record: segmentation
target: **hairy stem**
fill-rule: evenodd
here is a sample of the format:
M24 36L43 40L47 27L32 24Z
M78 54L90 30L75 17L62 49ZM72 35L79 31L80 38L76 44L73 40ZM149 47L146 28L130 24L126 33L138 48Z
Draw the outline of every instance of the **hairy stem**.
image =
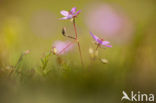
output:
M75 37L77 41L77 33L76 26L75 19L74 17L73 22L75 33Z
M75 38L77 39L75 39L77 42L78 46L79 54L80 54L81 64L83 65L82 53L81 50L79 41L76 40L78 39L78 38L76 26L75 17L73 20L73 24L75 32Z

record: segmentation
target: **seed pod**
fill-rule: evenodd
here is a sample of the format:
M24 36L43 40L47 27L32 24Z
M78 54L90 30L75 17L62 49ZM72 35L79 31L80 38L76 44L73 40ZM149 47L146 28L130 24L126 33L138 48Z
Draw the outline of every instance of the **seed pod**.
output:
M62 35L65 36L67 35L65 35L66 33L66 28L64 26L62 30Z

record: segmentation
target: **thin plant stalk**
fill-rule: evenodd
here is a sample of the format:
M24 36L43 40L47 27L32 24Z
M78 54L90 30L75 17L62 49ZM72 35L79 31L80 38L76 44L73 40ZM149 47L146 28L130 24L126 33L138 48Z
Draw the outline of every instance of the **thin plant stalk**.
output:
M97 46L95 50L96 52L98 48L99 48L100 44L97 44Z
M80 55L81 63L83 65L82 53L81 52L80 43L78 41L78 47Z
M75 40L77 41L79 53L80 55L81 63L83 66L83 62L81 49L80 44L78 40L78 38L76 26L75 18L73 18L73 24L75 33L75 37L76 39Z
M18 67L19 65L22 61L24 56L29 53L29 51L25 51L25 52L21 54L16 64L15 63L15 67L14 65L13 67L10 73L9 74L9 78L13 73L18 72Z
M66 50L67 48L71 46L72 42L70 42L66 47L61 50L58 54L60 54Z

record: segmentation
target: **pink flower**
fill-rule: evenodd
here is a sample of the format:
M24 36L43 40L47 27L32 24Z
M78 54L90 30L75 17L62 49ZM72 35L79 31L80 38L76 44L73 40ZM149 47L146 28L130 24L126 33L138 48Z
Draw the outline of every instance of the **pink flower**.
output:
M95 35L91 32L90 33L93 38L98 44L103 45L107 47L112 47L112 45L107 45L111 42L108 41L104 41L103 39L101 39Z
M69 11L62 10L60 13L65 17L60 18L60 20L64 20L71 19L77 17L77 16L80 12L80 10L78 11L76 11L76 7L74 7Z
M57 54L61 55L66 53L72 49L73 47L73 43L68 41L62 42L64 41L58 41L54 42L54 43L52 47L52 51L56 54Z
M117 43L120 43L125 44L122 42L127 42L132 39L133 33L133 24L128 16L123 12L122 8L118 8L117 6L108 4L95 4L88 7L86 8L88 9L85 14L86 14L85 19L85 21L89 29L97 33L101 34L102 38L104 36L106 38L112 40Z

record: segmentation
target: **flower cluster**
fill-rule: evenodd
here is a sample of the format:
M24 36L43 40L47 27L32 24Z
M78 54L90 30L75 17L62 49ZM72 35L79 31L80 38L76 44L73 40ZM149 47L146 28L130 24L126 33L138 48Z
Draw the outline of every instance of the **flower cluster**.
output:
M71 48L75 45L72 43L77 43L78 45L78 49L80 54L81 62L83 65L82 58L82 57L80 45L79 41L77 40L78 38L76 26L75 19L78 15L79 15L80 11L79 9L78 12L76 7L74 7L69 11L62 10L60 13L65 17L63 17L58 20L65 20L72 19L75 33L75 37L70 36L66 34L66 30L65 26L62 30L62 32L63 36L67 37L73 40L74 40L74 42L66 41L67 42L60 41L56 41L53 45L51 50L53 54L57 55L61 55L66 53L71 50L73 49ZM90 34L95 41L96 41L97 47L95 50L95 52L97 54L93 55L92 56L92 57L96 57L98 54L97 48L103 46L107 47L111 47L113 46L108 44L110 43L109 41L105 41L102 39L98 37L91 32L90 33ZM90 48L89 53L93 54L94 52L94 50L91 50Z
M97 43L99 45L104 45L106 47L112 47L112 45L107 45L111 42L107 41L103 41L105 40L101 39L95 35L91 32L90 33L93 38Z
M74 7L69 11L63 10L60 12L64 17L60 18L60 20L72 19L73 18L77 17L77 16L81 11L80 10L78 11L75 10L78 8Z

